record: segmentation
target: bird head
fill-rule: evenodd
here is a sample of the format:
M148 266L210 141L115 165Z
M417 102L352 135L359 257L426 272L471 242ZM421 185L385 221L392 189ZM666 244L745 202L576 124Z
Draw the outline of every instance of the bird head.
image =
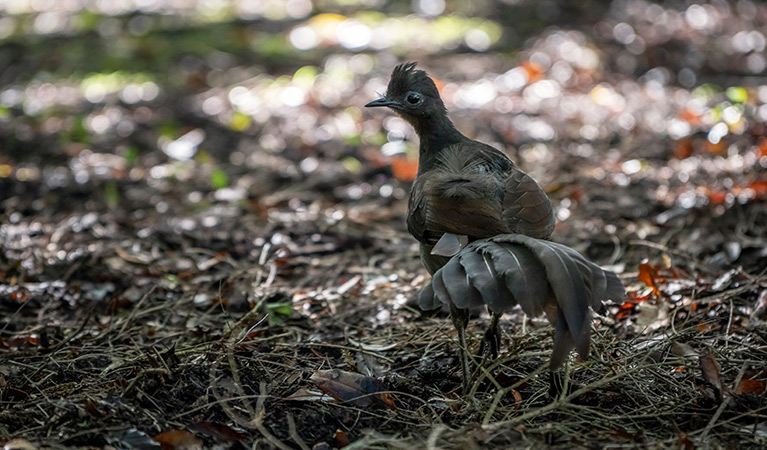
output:
M394 68L387 88L386 95L365 105L367 107L389 107L404 118L412 123L428 116L439 114L446 115L446 109L440 97L439 92L433 80L427 76L425 71L415 69L416 63L412 62L398 65Z

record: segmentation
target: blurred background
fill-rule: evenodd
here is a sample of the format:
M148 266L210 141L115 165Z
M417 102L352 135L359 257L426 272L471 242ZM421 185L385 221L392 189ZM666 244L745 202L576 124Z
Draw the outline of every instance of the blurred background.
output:
M500 148L538 180L552 198L559 222L555 237L603 262L634 268L645 252L627 258L627 242L649 240L673 246L718 267L737 261L750 250L749 265L762 261L762 207L767 194L767 82L766 78L767 6L747 0L680 1L660 3L637 0L596 1L278 0L0 0L0 217L6 280L55 279L71 271L91 277L91 262L113 261L111 269L122 275L128 268L109 257L116 250L147 253L147 261L171 254L154 275L175 277L194 263L176 261L175 250L198 246L242 261L264 263L264 253L278 248L293 255L307 255L313 268L321 255L360 248L364 259L383 252L371 265L385 271L397 266L398 257L418 273L415 244L404 229L407 192L417 170L417 137L404 121L387 111L364 109L363 105L384 91L392 68L400 62L416 61L433 76L458 128L469 136ZM288 262L270 286L294 295L304 284L339 285L349 277L343 273L306 280L305 264ZM388 247L379 249L371 236L385 237ZM102 293L118 296L122 288L113 286Z
M384 89L390 69L401 61L417 61L434 76L459 128L470 136L504 148L545 183L562 183L561 175L546 176L566 154L587 157L595 152L626 167L614 182L624 183L646 167L643 158L680 159L716 154L745 169L754 165L752 145L766 152L761 122L767 119L767 86L764 79L767 12L762 4L748 0L656 3L639 0L569 2L565 1L325 0L171 0L0 0L0 173L6 193L18 188L16 182L40 182L52 190L72 184L106 189L109 203L121 200L113 183L142 181L154 185L168 179L208 181L211 189L230 188L219 196L260 195L274 188L264 180L241 179L266 168L274 176L300 181L317 172L351 174L376 166L383 178L368 179L372 189L350 189L358 195L404 195L397 180L409 181L416 144L412 130L396 117L360 107Z
M357 247L374 254L368 237L381 227L395 259L401 254L418 271L413 242L403 230L407 192L417 169L417 137L406 123L389 112L362 108L384 91L391 69L399 62L416 61L435 78L457 127L469 136L503 149L541 184L553 199L559 223L555 237L606 263L617 263L628 241L648 239L675 246L717 266L737 261L750 248L749 264L760 261L762 208L743 210L767 198L767 101L766 60L767 6L747 0L651 2L640 0L592 1L326 0L108 0L0 0L0 213L7 279L54 279L69 270L88 272L88 258L103 262L114 246L154 255L192 245L263 263L263 252L274 246L292 254L324 254ZM174 277L192 263L175 261L159 271ZM283 288L295 294L297 281L287 270ZM348 277L338 273L320 284L334 286ZM643 253L620 264L634 267ZM380 269L395 267L382 256Z

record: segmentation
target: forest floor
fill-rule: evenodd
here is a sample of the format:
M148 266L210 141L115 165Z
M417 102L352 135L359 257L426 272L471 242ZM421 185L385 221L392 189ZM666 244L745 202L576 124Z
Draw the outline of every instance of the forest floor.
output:
M553 333L546 321L517 313L504 316L502 354L475 376L470 395L461 394L454 328L445 314L422 314L413 301L428 278L404 222L417 145L411 129L389 113L361 107L383 90L396 58L387 52L346 51L330 44L310 52L277 57L269 35L282 36L329 21L353 20L370 28L392 26L352 12L278 22L252 19L188 27L169 35L161 20L139 34L114 35L112 28L145 26L134 14L113 16L109 24L68 39L23 36L0 45L0 54L12 61L0 89L0 436L7 449L75 447L348 449L407 448L765 448L767 439L767 84L763 76L748 75L765 63L762 51L767 20L767 7L741 1L725 15L722 4L675 9L628 1L597 12L565 10L554 25L527 30L506 54L431 50L425 43L412 56L437 79L457 127L470 136L501 148L545 188L559 218L553 237L620 275L628 295L596 317L589 360L572 360L551 380L547 367ZM469 346L476 351L488 317L481 315L469 324ZM92 59L120 66L120 72L90 76ZM176 40L200 44L203 50L185 50ZM230 55L209 48L235 45ZM34 22L32 13L12 20Z

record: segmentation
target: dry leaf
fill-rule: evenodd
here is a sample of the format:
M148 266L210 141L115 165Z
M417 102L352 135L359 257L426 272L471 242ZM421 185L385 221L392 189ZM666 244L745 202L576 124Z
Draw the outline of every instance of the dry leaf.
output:
M350 441L347 435L343 430L339 429L337 429L335 433L335 440L339 447L344 447L350 444Z
M749 188L753 190L756 195L760 197L767 195L767 181L762 180L760 181L755 181L749 184Z
M761 156L767 156L767 138L766 138L762 136L762 137L759 138L758 143L758 154Z
M670 350L671 353L677 356L687 357L688 356L698 356L698 354L689 344L681 343L675 341L671 343Z
M515 400L515 403L513 409L516 410L520 408L522 403L522 397L519 391L515 390L516 389L511 389L511 393Z
M334 401L336 400L332 397L319 391L312 390L305 388L299 388L299 389L287 397L286 396L284 400L318 402L319 401Z
M765 382L760 380L742 379L738 385L734 390L734 394L747 394L762 395L765 391Z
M539 64L535 62L529 61L525 61L520 66L525 72L527 76L528 83L533 83L545 77L545 69Z
M399 180L406 181L411 181L415 180L418 170L418 160L412 160L405 157L394 157L391 162L392 172L394 177Z
M174 429L160 434L152 438L153 441L160 443L163 449L176 449L180 450L191 449L202 449L202 441L196 437L193 433L185 429Z
M376 378L355 373L334 369L332 370L320 370L315 372L310 379L318 388L338 401L348 402L360 407L375 405L383 406L389 408L395 408L393 397L387 391L387 387Z
M4 444L3 450L35 450L38 448L33 444L25 439L17 438L9 441Z
M677 442L678 448L683 448L686 450L694 450L696 447L694 443L690 439L687 435L679 432L677 434Z
M632 433L628 432L625 428L619 427L610 432L610 436L614 439L624 441L631 442L635 441L636 437Z
M722 391L722 385L720 377L721 369L721 365L715 358L712 352L706 347L702 352L700 358L700 365L704 379L716 388L717 399L721 401Z
M674 147L674 156L678 159L685 159L689 157L693 154L694 148L692 140L688 138L686 138L675 142Z
M190 431L215 438L218 443L231 443L238 442L242 443L246 442L247 438L227 425L223 424L205 421L202 421L187 427Z
M672 269L672 258L668 254L664 252L662 255L663 262L666 269Z
M680 118L681 118L688 123L695 126L702 124L701 118L701 114L693 109L687 108L682 108L679 113ZM689 141L689 138L685 140Z
M760 293L757 299L751 315L752 318L762 319L767 316L767 289L763 289Z
M659 295L661 293L657 286L656 281L658 276L657 271L652 265L645 263L640 263L639 267L639 271L638 280L644 282L648 287L652 288L654 294Z

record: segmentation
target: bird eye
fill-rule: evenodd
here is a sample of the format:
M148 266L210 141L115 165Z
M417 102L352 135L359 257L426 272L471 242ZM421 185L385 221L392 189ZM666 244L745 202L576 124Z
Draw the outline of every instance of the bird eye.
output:
M406 98L407 102L411 104L412 105L418 104L421 100L421 95L415 92L412 92L408 94Z

